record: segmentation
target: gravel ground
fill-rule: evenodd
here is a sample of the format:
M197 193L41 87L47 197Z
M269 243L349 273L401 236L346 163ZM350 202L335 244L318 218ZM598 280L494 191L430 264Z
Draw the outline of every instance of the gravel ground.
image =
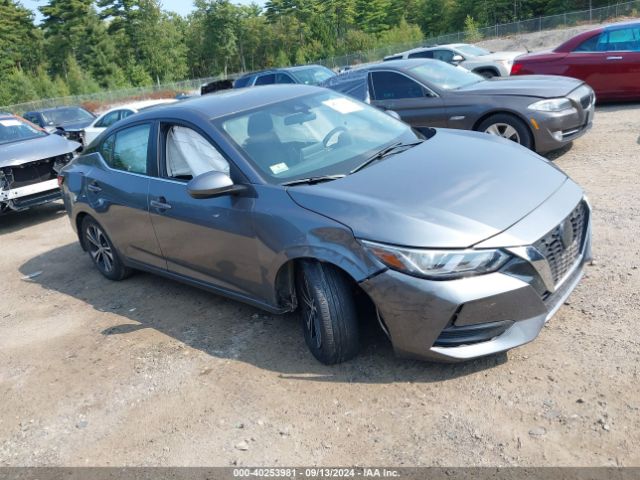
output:
M373 327L367 333L363 352L357 359L336 367L321 366L308 354L295 315L279 317L146 273L116 284L101 277L79 247L64 212L55 204L0 219L1 254L0 273L4 285L0 322L0 465L361 465L413 466L605 465L640 466L639 324L640 286L640 246L636 236L640 230L640 105L598 107L594 130L554 157L556 163L584 186L594 206L594 262L577 290L534 342L505 354L460 365L441 365L396 359L386 339Z

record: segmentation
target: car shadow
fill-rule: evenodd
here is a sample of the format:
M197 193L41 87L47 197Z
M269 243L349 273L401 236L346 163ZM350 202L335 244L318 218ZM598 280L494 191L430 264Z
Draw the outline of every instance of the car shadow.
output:
M45 222L51 221L56 219L65 212L63 202L57 201L20 211L10 211L0 216L0 236L18 231L19 230Z
M142 329L154 329L180 342L214 357L241 361L279 374L282 378L315 381L358 383L438 382L468 375L503 364L507 358L506 353L459 364L439 364L396 358L390 343L377 324L375 315L367 314L363 320L361 355L350 361L336 366L325 366L316 361L306 348L297 314L273 315L243 304L161 277L141 272L122 282L112 282L101 276L78 244L68 244L32 258L19 267L25 278L34 271L43 272L27 281L39 283L43 287L81 300L101 312L109 312L121 316L123 322L105 329L101 333L106 336L134 335Z
M572 150L573 146L573 142L570 142L559 149L549 152L543 155L546 158L550 161L554 161L563 156Z
M615 112L629 110L637 110L640 106L640 102L609 102L605 103L596 103L596 116L598 112Z

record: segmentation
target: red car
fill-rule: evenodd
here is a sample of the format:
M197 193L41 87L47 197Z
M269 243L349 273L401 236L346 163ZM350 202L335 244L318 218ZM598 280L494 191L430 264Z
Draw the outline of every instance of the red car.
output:
M579 34L558 47L553 51L529 54L517 57L512 68L511 75L544 74L568 76L583 80L593 88L599 101L640 100L640 21L614 24Z

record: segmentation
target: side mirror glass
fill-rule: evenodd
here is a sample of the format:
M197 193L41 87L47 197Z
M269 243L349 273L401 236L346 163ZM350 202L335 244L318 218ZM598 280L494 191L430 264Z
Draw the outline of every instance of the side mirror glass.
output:
M397 119L397 120L401 120L401 118L399 114L396 111L392 110L385 110L385 113L391 117Z
M452 63L456 63L456 64L461 62L464 61L464 57L458 54L452 57Z
M213 198L218 196L238 194L246 190L246 186L234 184L229 176L219 171L212 171L200 175L192 179L187 185L187 190L190 196L197 199Z

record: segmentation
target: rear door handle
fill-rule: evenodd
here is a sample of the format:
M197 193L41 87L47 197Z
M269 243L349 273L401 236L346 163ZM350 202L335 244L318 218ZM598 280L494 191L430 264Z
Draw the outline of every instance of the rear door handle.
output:
M609 61L616 60L621 60L624 58L621 56L610 56L605 58Z
M102 191L102 189L98 184L97 182L93 182L89 184L87 188L89 191L97 193Z
M171 204L166 203L166 199L163 197L161 197L157 200L151 200L150 202L150 206L158 210L167 210L172 208Z

